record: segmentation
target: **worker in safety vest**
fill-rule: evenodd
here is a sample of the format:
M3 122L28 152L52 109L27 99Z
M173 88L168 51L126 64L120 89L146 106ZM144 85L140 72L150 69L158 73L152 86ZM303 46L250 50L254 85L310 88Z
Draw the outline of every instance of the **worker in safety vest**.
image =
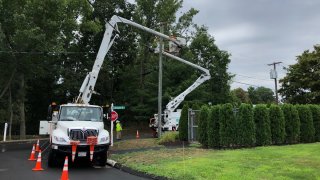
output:
M116 136L117 140L121 140L121 135L122 127L119 120L117 120L116 123Z

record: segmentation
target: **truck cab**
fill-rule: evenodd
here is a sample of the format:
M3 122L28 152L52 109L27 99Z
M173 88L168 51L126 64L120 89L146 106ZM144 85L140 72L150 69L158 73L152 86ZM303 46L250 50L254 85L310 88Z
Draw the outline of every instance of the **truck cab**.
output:
M49 135L50 133L50 149L48 161L48 166L53 166L57 165L58 158L63 160L65 156L73 156L72 160L80 158L92 160L102 167L106 164L107 154L110 143L110 139L109 132L104 129L103 114L102 107L94 105L80 104L67 104L65 105L60 105L59 110L55 111L58 108L49 107L49 117L51 117ZM76 151L72 150L72 145L76 145ZM93 145L94 150L93 153L89 151ZM94 142L91 142L93 138Z

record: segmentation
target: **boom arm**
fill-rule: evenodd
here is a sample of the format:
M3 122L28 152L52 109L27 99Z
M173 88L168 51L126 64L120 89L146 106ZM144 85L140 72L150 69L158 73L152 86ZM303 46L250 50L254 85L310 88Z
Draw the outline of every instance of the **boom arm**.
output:
M117 23L122 23L130 25L140 29L147 32L163 38L165 39L173 42L179 46L185 45L175 39L151 29L131 21L121 17L114 15L109 22L106 23L104 36L101 44L94 64L91 72L88 73L79 91L79 95L76 100L76 103L80 103L89 104L90 98L91 100L91 94L95 92L94 89L98 76L100 70L103 63L105 57L113 43L116 37L118 37L118 33L111 39L114 30L116 30L119 34L118 25Z
M166 52L163 52L163 54L169 57L174 59L191 66L200 70L204 72L194 83L183 92L176 97L172 100L166 105L165 114L168 114L174 111L184 99L186 96L200 85L211 78L209 70L192 63L183 59Z

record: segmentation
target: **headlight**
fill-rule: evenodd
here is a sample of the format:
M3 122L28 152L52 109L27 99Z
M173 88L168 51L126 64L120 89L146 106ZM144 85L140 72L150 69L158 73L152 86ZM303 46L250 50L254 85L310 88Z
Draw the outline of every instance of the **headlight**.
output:
M102 137L101 139L100 137L100 142L104 142L109 140L109 138L107 137Z
M68 142L62 137L60 137L54 136L54 139L59 142Z

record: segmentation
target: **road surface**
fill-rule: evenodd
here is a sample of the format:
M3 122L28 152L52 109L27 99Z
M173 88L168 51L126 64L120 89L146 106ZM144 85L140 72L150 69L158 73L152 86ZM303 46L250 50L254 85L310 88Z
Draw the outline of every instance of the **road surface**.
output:
M45 171L32 171L35 165L35 161L28 161L32 147L31 143L13 144L4 144L0 143L0 179L3 180L45 180L56 180L60 179L62 171L62 167L52 168L47 168L47 155L46 150L42 156L42 167ZM103 180L109 179L134 180L141 180L146 178L139 177L132 175L111 167L110 166L106 166L102 168L89 165L88 163L82 163L78 164L69 166L69 180ZM69 160L69 164L71 163Z

